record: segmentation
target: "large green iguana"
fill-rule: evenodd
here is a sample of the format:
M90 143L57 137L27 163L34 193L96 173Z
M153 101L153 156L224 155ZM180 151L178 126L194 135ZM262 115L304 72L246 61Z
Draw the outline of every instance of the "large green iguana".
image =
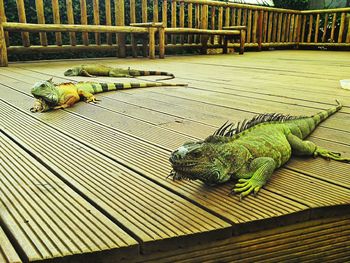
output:
M275 170L283 165L290 159L292 154L299 156L320 156L326 158L350 163L350 158L342 158L340 153L332 152L317 146L312 142L304 140L316 127L322 121L342 108L341 104L337 101L337 106L309 117L305 116L293 116L278 114L260 114L248 121L246 120L236 125L226 123L213 134L202 141L185 143L171 154L170 159L173 169L170 174L174 180L183 179L200 180L209 186L224 183L232 179L239 179L232 192L240 194L240 199L252 192L257 193L267 182Z
M42 112L54 109L66 108L72 106L82 98L84 98L86 102L96 102L97 100L93 94L110 91L133 88L159 87L162 86L187 86L187 84L161 83L157 82L147 83L106 83L88 82L68 83L54 84L51 79L49 80L35 83L31 91L31 92L37 100L34 102L34 106L30 110L33 112Z
M102 65L80 65L82 66L77 66L67 70L64 73L65 76L84 76L91 77L98 76L121 77L131 77L148 76L152 75L161 76L167 76L170 78L161 79L164 80L172 79L175 77L172 73L157 71L150 71L136 70L130 69L114 68Z

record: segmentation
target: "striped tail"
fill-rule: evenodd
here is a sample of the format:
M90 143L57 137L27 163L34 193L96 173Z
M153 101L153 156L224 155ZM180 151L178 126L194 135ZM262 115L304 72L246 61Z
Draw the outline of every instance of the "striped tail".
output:
M187 86L187 84L170 83L154 82L136 83L130 82L132 83L89 83L92 85L94 93L99 93L103 92L119 90L135 88L159 87L166 86Z
M331 108L320 112L312 116L312 118L314 121L316 126L323 121L341 109L343 105L342 105L340 101L336 100L337 104L337 106Z
M175 78L175 77L172 73L157 71L139 71L140 76L149 76L153 75L158 76L167 76L170 78L157 79L157 81L160 80L167 80Z

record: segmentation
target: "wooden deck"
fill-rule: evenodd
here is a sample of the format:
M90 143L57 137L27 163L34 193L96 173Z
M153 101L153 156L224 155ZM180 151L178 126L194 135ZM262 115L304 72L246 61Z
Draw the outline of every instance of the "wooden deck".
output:
M199 182L174 182L166 177L171 169L168 159L170 152L186 141L201 139L211 134L227 120L236 121L264 112L279 112L294 115L312 114L335 105L335 98L340 99L345 106L342 110L321 124L309 138L317 144L350 156L350 91L341 89L338 80L350 78L350 52L304 51L288 51L250 52L243 55L184 56L168 57L164 60L132 59L111 59L46 61L27 63L13 63L7 68L0 68L0 124L1 130L0 223L0 262L13 262L57 259L59 263L65 260L95 262L154 262L248 261L267 260L281 262L297 258L306 262L319 259L350 260L350 165L321 159L306 159L294 158L283 168L277 171L269 183L256 197L250 196L240 202L238 196L227 196L234 183L210 188ZM86 78L65 78L63 72L69 66L92 63L149 70L169 71L175 74L173 82L188 83L190 87L168 87L139 89L99 94L100 104L89 105L82 102L69 109L45 113L31 113L29 109L34 101L29 91L34 82L54 77L55 83ZM98 78L104 81L126 82L131 79ZM132 81L156 80L155 76Z

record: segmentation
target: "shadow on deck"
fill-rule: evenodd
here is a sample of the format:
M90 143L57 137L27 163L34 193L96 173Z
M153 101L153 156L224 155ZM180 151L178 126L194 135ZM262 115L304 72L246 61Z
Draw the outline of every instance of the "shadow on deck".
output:
M165 179L171 169L167 159L171 151L186 141L201 139L211 134L227 120L238 121L263 112L279 112L294 115L309 115L332 106L336 97L345 105L342 110L321 124L309 138L317 144L350 156L350 91L340 89L339 79L350 79L349 52L301 51L276 51L260 53L248 53L243 56L233 55L170 57L165 60L127 59L89 60L90 63L149 70L169 71L176 75L174 82L189 83L189 87L164 87L113 92L97 95L101 102L95 106L79 103L70 109L38 114L29 113L33 100L29 91L34 82L54 76L55 83L87 78L65 78L63 72L67 67L88 62L76 60L10 64L9 68L0 68L1 173L0 181L1 197L1 247L0 260L12 262L24 261L47 260L76 260L96 262L137 261L171 262L188 260L192 262L240 260L244 261L273 260L280 262L297 258L301 260L349 260L350 164L318 159L293 159L283 168L278 170L268 184L256 197L250 196L240 202L237 196L227 196L234 183L211 188L206 187L200 182L175 182ZM117 79L116 82L127 82L131 79ZM99 78L109 82L113 79ZM145 81L145 78L132 81Z

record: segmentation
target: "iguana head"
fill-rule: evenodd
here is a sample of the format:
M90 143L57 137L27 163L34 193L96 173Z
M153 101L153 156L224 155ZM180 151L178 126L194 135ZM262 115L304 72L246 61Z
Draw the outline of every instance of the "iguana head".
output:
M74 67L69 69L64 72L64 75L67 76L79 76L80 72L82 69L82 67L80 66L78 67Z
M58 104L59 99L59 95L58 90L55 85L52 81L52 78L46 81L42 81L35 83L31 90L31 92L35 98L43 100L43 101L50 106L54 106Z
M170 157L169 160L173 168L171 176L175 179L201 180L208 185L214 185L228 181L233 173L238 169L237 158L235 152L239 153L240 149L229 143L227 143L228 139L226 137L218 136L209 136L205 141L192 142L186 143L173 152Z

